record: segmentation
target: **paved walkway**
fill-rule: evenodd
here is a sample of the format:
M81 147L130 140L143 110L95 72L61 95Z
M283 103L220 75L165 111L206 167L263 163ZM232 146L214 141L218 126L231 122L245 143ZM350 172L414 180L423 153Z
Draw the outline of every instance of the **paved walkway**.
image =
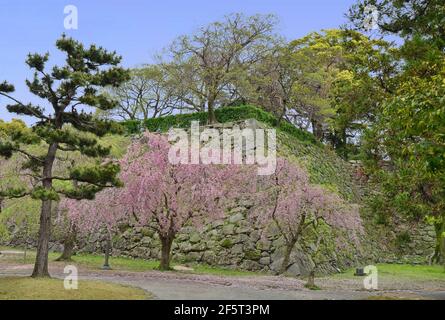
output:
M345 291L313 291L299 288L295 289L273 288L267 288L267 285L262 284L254 285L245 283L246 279L229 278L230 281L225 281L220 277L209 276L204 278L172 277L161 277L155 272L139 272L131 274L127 272L123 274L114 271L94 272L87 272L79 272L80 280L97 280L117 283L141 288L153 294L156 299L181 300L301 300L326 299L339 300L365 299L371 294L367 292ZM0 277L5 276L29 276L30 272L29 268L13 268L11 270L0 269ZM64 277L63 273L53 270L51 272L52 277L60 278ZM239 283L234 282L239 280L244 280Z

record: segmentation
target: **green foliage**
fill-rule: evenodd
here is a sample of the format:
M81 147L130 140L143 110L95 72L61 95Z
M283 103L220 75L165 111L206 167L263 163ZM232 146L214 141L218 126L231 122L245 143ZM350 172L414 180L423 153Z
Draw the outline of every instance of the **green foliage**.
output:
M73 188L68 188L59 190L59 192L64 194L67 197L72 199L83 200L81 199L93 200L95 196L95 194L104 189L101 187L94 185L80 185L80 186Z
M119 180L116 177L120 170L120 166L115 163L110 162L100 165L91 165L73 168L70 173L70 177L72 180L85 182L100 186L101 185L106 186L110 181L115 186L120 186L121 184Z
M352 23L357 27L363 29L363 20L366 19L366 7L372 5L379 11L380 17L378 24L381 30L386 33L396 34L404 38L408 38L414 34L420 35L438 47L445 48L445 32L442 27L445 14L445 7L442 0L408 0L404 1L398 0L360 0L349 10L349 17Z
M115 87L129 78L129 72L118 66L121 57L100 47L93 45L86 49L79 41L63 36L56 42L56 47L66 55L65 65L48 68L49 54L29 54L25 63L35 71L33 79L25 81L30 92L45 100L53 108L46 108L23 103L10 96L14 88L5 82L0 85L0 94L15 103L7 106L8 110L19 115L27 115L36 118L37 124L28 129L23 122L16 120L6 123L0 120L0 156L11 158L16 152L26 159L21 161L22 171L28 173L35 181L25 186L29 191L24 192L22 187L11 186L9 192L6 188L0 189L2 196L13 197L30 194L34 199L49 200L59 200L58 192L64 193L64 188L56 189L52 187L53 181L60 180L64 181L75 180L80 191L76 192L72 190L64 195L75 193L76 198L84 194L89 198L106 186L120 185L116 177L119 169L117 164L94 165L88 168L71 168L70 176L53 175L53 164L58 155L64 153L65 161L69 160L70 166L74 167L79 154L92 158L104 158L110 154L111 147L98 143L97 137L101 137L109 133L122 133L122 127L114 122L97 118L92 114L77 109L82 105L104 110L108 110L115 107L116 102L98 91L105 86Z
M40 201L31 198L28 196L17 199L6 200L0 215L0 240L7 241L11 239L12 233L15 240L23 241L27 241L31 238L35 238L38 233L39 223Z
M224 107L214 111L218 122L223 123L238 121L249 119L254 119L274 127L278 126L278 129L291 135L301 141L305 141L311 143L318 144L317 140L309 133L299 129L287 122L282 121L280 124L274 116L256 107L248 105L243 106ZM134 120L126 121L122 123L126 128L128 133L136 133L145 128L152 132L165 132L172 128L189 128L192 121L199 121L201 125L206 125L208 116L206 112L198 112L188 114L172 115L154 119L149 119L143 122Z
M407 231L402 231L396 235L395 243L398 248L402 248L408 244L411 243L412 240L409 232Z
M390 44L382 40L373 39L353 30L327 29L320 32L313 32L299 39L290 42L286 54L291 63L286 64L282 68L293 68L291 76L297 78L290 89L291 94L284 100L289 103L287 118L295 119L296 123L310 123L312 131L320 141L329 142L342 157L348 158L351 153L356 153L357 146L350 138L360 134L372 117L379 102L385 95L386 87L390 87L389 80L393 72L394 68L390 53L392 49Z
M437 262L444 261L443 244L440 240L440 232L445 216L445 74L445 33L442 27L445 16L445 8L441 0L422 1L412 0L403 1L395 0L360 0L350 10L349 17L353 25L359 29L363 29L364 13L368 5L373 5L380 13L379 26L382 33L400 36L405 41L398 49L391 52L392 58L398 61L399 67L392 80L393 85L389 93L379 104L377 111L362 139L362 157L373 186L379 191L373 195L373 202L379 205L377 214L382 216L401 215L416 220L424 220L435 224L438 243L434 257Z
M259 250L247 250L245 253L244 257L249 260L257 261L258 260L261 258L261 251Z
M230 248L234 245L232 241L231 240L226 238L227 239L222 240L221 244L220 242L221 247L226 248Z
M383 200L379 201L385 204L381 209L391 210L416 219L431 215L438 216L443 214L445 206L445 125L445 109L443 99L445 92L444 72L429 79L419 78L411 78L401 85L396 95L382 106L381 114L372 128L366 132L364 143L365 163L369 172L373 175L373 179L383 191L378 194Z
M45 200L51 200L56 201L60 199L59 195L53 188L49 189L45 188L42 186L38 186L33 189L31 193L31 197L34 199Z
M14 86L10 84L5 81L1 83L0 84L0 91L7 93L13 92L15 90Z

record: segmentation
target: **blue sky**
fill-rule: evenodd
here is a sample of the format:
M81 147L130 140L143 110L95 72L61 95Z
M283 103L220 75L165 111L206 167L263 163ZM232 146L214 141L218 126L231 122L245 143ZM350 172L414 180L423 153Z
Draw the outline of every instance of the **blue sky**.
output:
M192 32L200 26L222 18L226 14L241 12L245 14L268 13L276 14L280 20L277 32L289 39L299 38L312 31L329 28L334 28L346 22L344 15L355 0L349 0L158 0L154 1L144 0L49 0L41 1L19 0L0 0L0 81L6 80L15 85L16 89L15 96L24 102L42 103L28 92L24 83L25 78L29 78L33 75L24 63L27 53L32 52L50 52L54 62L60 62L60 57L54 49L55 40L64 32L87 44L94 43L116 51L123 56L123 64L128 68L152 61L152 57L179 35ZM65 31L63 23L65 16L64 7L71 4L78 8L79 20L78 30ZM0 119L9 120L14 116L9 114L4 107L7 101L0 97Z

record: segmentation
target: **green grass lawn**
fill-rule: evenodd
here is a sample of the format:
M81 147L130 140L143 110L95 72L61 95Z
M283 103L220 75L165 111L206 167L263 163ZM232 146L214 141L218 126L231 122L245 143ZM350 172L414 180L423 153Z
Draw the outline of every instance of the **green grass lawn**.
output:
M377 264L378 271L379 277L388 278L405 278L415 280L440 280L445 281L445 267L438 265L420 265L398 264ZM350 269L345 272L340 274L334 275L334 277L350 278L354 276L355 269Z
M379 276L389 278L394 277L403 278L407 278L415 280L441 280L445 281L445 270L443 266L435 265L431 266L423 265L391 264L377 264ZM110 260L111 267L116 270L141 272L142 271L156 270L159 265L159 261L134 258L116 257L111 257ZM173 271L176 272L185 272L197 274L211 274L227 276L254 276L265 275L264 273L216 267L199 264L186 264L194 270L192 271ZM92 269L99 269L102 267L104 260L103 256L90 254L80 254L73 256L73 261L65 264L74 264ZM350 269L342 273L334 275L331 277L348 278L353 278L355 269ZM15 255L7 258L10 262L20 263L24 263L23 255ZM35 250L31 250L27 252L26 264L34 263L35 255ZM49 258L52 263L59 257L60 253L50 252ZM0 247L0 250L22 250L17 248ZM172 266L182 264L173 261Z
M28 277L0 277L0 300L145 300L151 297L148 293L141 289L115 284L98 281L79 281L77 290L66 290L63 284L63 280L57 279L35 279Z
M116 270L141 272L142 271L156 270L159 265L159 261L153 260L146 260L137 258L111 257L110 262L111 267ZM250 276L261 275L262 273L240 270L209 266L200 264L186 264L194 270L192 271L179 271L198 274L212 274L230 276ZM86 267L92 269L100 269L104 262L104 257L100 255L86 254L78 254L73 257L73 262L65 262L68 264L73 264ZM16 255L5 257L9 262L29 264L34 263L35 255L35 250L28 250L25 262L24 255ZM64 262L54 262L60 255L60 253L50 252L49 256L50 262L54 263L66 263ZM0 247L0 250L23 250L19 248ZM182 265L181 263L173 262L171 266L178 265Z

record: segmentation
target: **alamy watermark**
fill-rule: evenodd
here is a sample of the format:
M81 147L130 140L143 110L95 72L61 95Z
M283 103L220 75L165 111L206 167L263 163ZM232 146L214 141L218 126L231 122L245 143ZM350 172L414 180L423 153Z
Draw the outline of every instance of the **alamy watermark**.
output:
M173 164L232 164L239 165L243 164L250 165L256 164L258 175L270 175L274 173L276 168L276 129L263 129L246 127L242 129L237 125L230 128L224 128L220 130L213 128L207 128L201 130L198 121L193 121L189 132L183 129L170 129L168 138L172 145L169 152L169 161Z
M78 288L78 270L76 266L72 265L66 265L64 269L64 274L67 274L64 279L64 288L67 290L77 290Z
M364 11L363 28L368 31L379 29L378 28L379 12L376 6L372 5L367 5L364 9Z
M78 28L78 10L76 6L74 5L68 5L64 7L64 9L63 13L66 15L64 19L64 28L67 30L77 30Z
M372 265L369 265L364 268L364 273L368 275L363 279L363 284L365 289L368 290L378 290L378 270L376 266Z

